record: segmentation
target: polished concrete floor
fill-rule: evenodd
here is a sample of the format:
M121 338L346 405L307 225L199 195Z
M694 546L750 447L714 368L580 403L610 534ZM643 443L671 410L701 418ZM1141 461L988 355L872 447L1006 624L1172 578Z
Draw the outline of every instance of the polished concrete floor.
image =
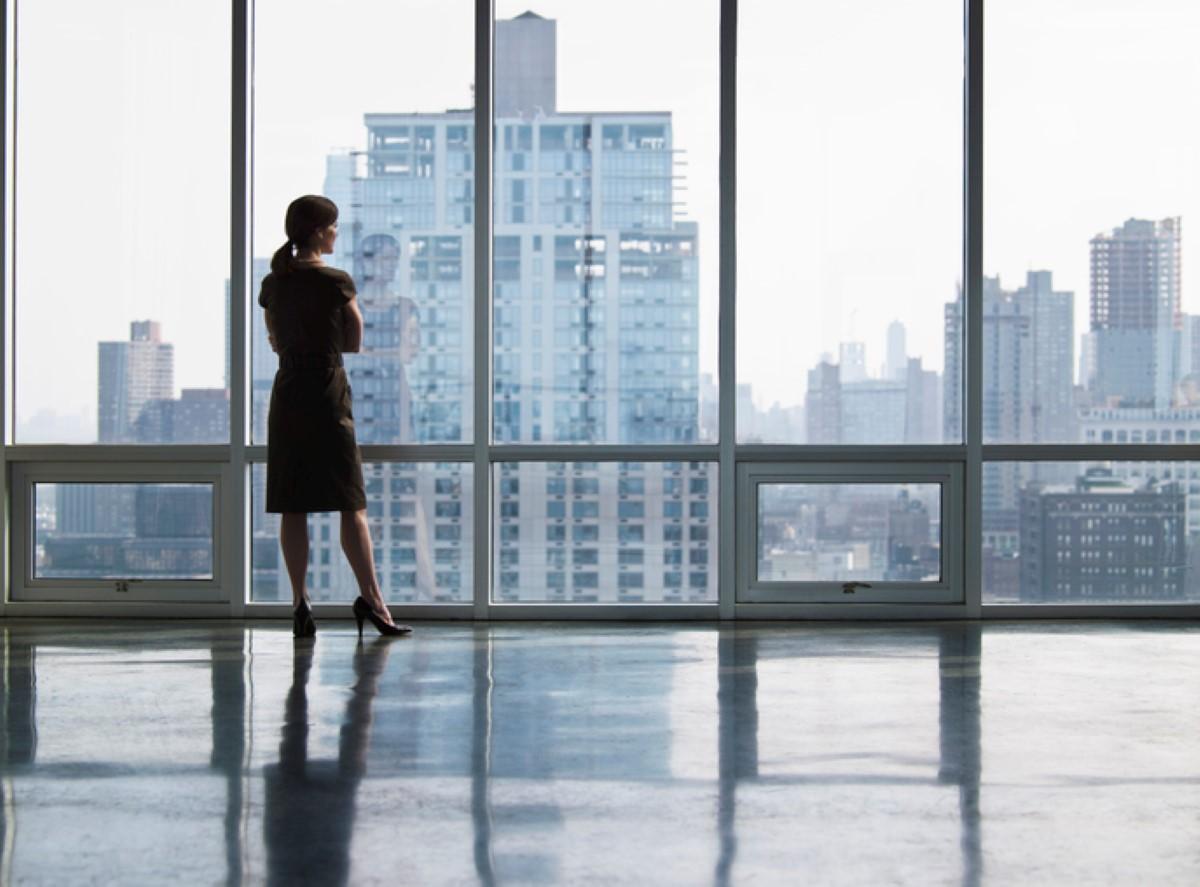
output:
M853 884L1199 884L1200 875L1200 628L1176 624L865 625L673 626L652 625L446 624L420 626L410 639L357 641L350 623L325 622L316 641L295 642L284 624L13 621L0 622L3 641L2 810L2 883L52 884Z

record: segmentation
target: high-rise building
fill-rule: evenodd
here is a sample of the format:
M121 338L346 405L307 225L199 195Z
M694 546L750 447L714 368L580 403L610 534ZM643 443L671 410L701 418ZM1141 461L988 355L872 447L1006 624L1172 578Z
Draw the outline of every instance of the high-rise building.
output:
M1192 314L1183 314L1181 320L1178 374L1180 381L1188 377L1195 377L1200 380L1200 315Z
M908 358L903 376L906 392L905 443L937 443L942 441L943 427L941 393L942 386L939 374L935 371L923 369L922 358Z
M839 364L841 371L841 380L843 384L859 382L868 378L866 360L865 343L856 341L839 343Z
M363 351L347 358L359 440L362 444L455 443L490 433L495 442L688 444L700 440L698 227L676 217L677 155L669 112L561 112L556 108L555 22L530 13L496 24L496 95L492 323L493 429L472 429L473 111L366 114L366 152L329 157L325 192L343 208L336 264L353 271L365 320ZM705 463L500 464L496 472L498 597L516 601L531 593L555 600L641 600L650 592L672 601L715 597L713 467ZM368 512L381 575L406 574L388 590L394 599L469 599L471 542L457 465L367 465ZM314 557L315 598L323 596L323 549L336 546L336 531L323 543L323 517L316 517Z
M944 370L942 380L942 405L943 439L948 442L957 442L964 439L965 376L964 347L965 318L963 308L963 292L960 285L954 302L945 303L943 319L944 357Z
M816 445L841 443L843 419L842 414L842 388L839 365L823 359L818 365L808 372L808 382L805 409L807 431L806 443Z
M147 401L172 398L174 391L174 345L162 341L160 324L153 321L136 321L131 324L131 332L129 341L103 341L98 344L98 440L102 443L136 442L136 422Z
M897 380L904 379L908 370L908 360L906 348L906 328L899 320L895 320L888 325L886 341L887 345L887 352L884 370L884 378L890 380Z
M1027 602L1173 601L1185 599L1187 566L1184 493L1180 484L1148 484L1136 488L1114 477L1107 468L1091 468L1071 486L1029 484L1022 490L1020 510L1020 598Z
M1096 371L1091 392L1093 401L1099 405L1170 407L1178 370L1178 339L1182 323L1181 304L1181 218L1173 217L1157 221L1130 219L1109 234L1099 234L1091 240L1091 282L1090 327L1095 349Z
M841 426L839 443L854 445L880 445L896 443L898 434L904 434L907 418L907 392L905 380L894 381L864 378L853 382L842 382L840 394Z
M983 277L983 391L982 420L984 441L991 443L1064 443L1077 441L1073 384L1073 293L1054 290L1050 271L1030 271L1023 286L1013 292L1004 290L998 277ZM994 461L984 465L981 489L985 517L984 538L985 571L1008 575L1010 571L987 561L1015 557L1018 545L1019 495L1023 485L1033 480L1062 481L1062 469L1057 465ZM961 434L962 384L962 294L945 308L945 433Z

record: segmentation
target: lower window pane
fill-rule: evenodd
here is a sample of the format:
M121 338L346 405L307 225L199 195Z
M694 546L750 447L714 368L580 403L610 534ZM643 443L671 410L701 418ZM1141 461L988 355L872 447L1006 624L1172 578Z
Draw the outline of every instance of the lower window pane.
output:
M393 603L455 603L472 601L472 504L471 465L463 463L366 463L363 467L368 502L367 516L373 542L376 570L386 601ZM253 466L252 602L291 601L290 587L279 544L279 515L265 513L266 465ZM310 549L307 582L310 599L317 602L350 602L358 593L358 587L340 546L340 514L319 513L308 516Z
M495 550L493 601L500 602L657 603L705 603L717 601L717 465L709 462L559 462L551 463L501 463L495 466L494 514Z
M211 580L213 576L213 485L209 483L38 483L34 484L35 538L34 578Z
M1200 462L1107 462L1065 463L995 462L984 464L983 501L983 586L985 603L1055 604L1066 603L1161 603L1190 602L1200 599L1195 567L1200 516Z
M769 582L848 581L940 582L942 574L941 555L941 485L937 483L765 483L758 486L757 580Z

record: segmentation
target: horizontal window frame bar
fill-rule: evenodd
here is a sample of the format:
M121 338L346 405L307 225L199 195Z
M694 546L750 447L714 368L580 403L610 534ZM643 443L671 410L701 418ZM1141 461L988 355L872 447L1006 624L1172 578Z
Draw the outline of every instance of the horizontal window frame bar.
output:
M1200 620L1200 602L1188 603L1153 603L1141 604L1119 603L1083 603L1005 604L983 602L981 610L982 619L996 623L1007 621L1022 622L1032 620L1075 620L1084 621L1108 619L1127 619Z
M1019 444L985 445L983 449L983 462L1076 462L1099 461L1142 462L1200 461L1200 444Z
M618 461L657 462L686 461L718 462L720 453L719 445L666 445L547 445L515 445L493 446L489 448L489 460L493 463L518 462L587 462Z
M117 463L180 463L227 464L232 461L232 447L227 444L166 445L44 444L25 444L5 447L5 460L9 462L32 462L94 464Z
M119 463L232 463L232 448L229 444L135 445L86 444L19 444L5 447L5 461L17 463L36 462L94 464ZM491 463L566 461L719 461L719 444L653 445L605 444L506 444L488 446L488 458ZM810 463L891 461L901 463L960 462L967 460L966 445L826 446L749 444L735 446L736 463L779 462ZM995 462L1028 461L1200 461L1200 444L995 444L983 446L983 460ZM474 451L472 444L391 445L364 444L359 449L365 462L471 462ZM246 463L265 463L268 449L264 444L244 447Z
M886 621L909 622L970 619L966 604L789 604L737 602L733 617L738 621ZM488 621L589 620L620 622L651 621L721 622L718 604L530 604L490 604ZM1200 619L1200 604L1094 605L1023 605L983 604L980 620L994 625L1025 623L1031 621L1071 621L1084 623L1105 620L1127 620L1194 621ZM103 618L229 620L231 607L227 601L180 601L96 600L88 615ZM389 610L399 621L431 622L475 620L472 604L445 604L430 612L432 605L390 604ZM5 605L5 618L79 618L78 601L9 600ZM287 603L246 603L243 615L246 620L282 623L292 618ZM314 604L314 617L346 623L346 631L352 631L349 617L341 618L348 604Z
M863 621L904 621L961 620L970 618L967 603L920 603L897 602L893 603L820 603L808 602L786 603L737 601L734 616L739 623L757 620L858 622Z
M648 621L719 620L719 602L715 600L709 603L591 603L583 604L544 602L489 602L486 617L490 620L583 620Z
M735 461L740 463L761 462L826 463L851 462L877 462L882 460L913 463L928 462L948 463L966 461L967 446L961 444L899 445L862 445L828 446L748 444L735 446Z
M474 618L474 609L472 600L440 604L428 604L389 603L388 608L394 617L406 620L453 621L470 620ZM247 600L244 605L244 616L249 619L291 619L293 614L291 601L257 601ZM348 598L345 603L323 602L312 602L312 611L315 619L345 621L349 628L351 618L350 611L351 603Z

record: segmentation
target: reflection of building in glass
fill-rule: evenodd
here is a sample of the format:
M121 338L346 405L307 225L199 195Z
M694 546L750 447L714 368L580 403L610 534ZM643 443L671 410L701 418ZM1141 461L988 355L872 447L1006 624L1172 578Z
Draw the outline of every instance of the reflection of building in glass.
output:
M556 109L555 22L528 13L496 24L496 101L492 309L493 437L496 442L671 444L700 440L698 225L676 219L676 157L670 112L568 113ZM353 271L366 323L363 353L346 358L361 444L454 443L472 439L472 410L473 316L472 308L474 112L453 110L439 113L367 113L367 150L328 158L325 191L343 210L335 265ZM709 563L716 485L709 466L644 463L632 469L590 462L579 466L505 465L498 468L499 594L512 599L620 600L715 598L715 564ZM455 484L458 468L433 471L410 519L393 513L393 487L416 479L412 468L382 464L368 481L369 515L380 570L391 600L470 599L469 527L453 523L449 513L462 504L436 498L437 483ZM337 563L337 534L321 528L334 517L314 517L315 598L325 597L321 567L327 553ZM565 506L563 538L547 537L548 512ZM570 479L571 489L560 501L548 489L547 474ZM255 548L265 587L269 585L270 557ZM704 493L668 494L675 484L703 486ZM327 594L345 597L348 571ZM575 493L576 484L602 492Z
M98 343L98 439L100 443L137 442L136 422L147 402L157 399L170 399L174 392L174 345L162 341L160 323L153 321L136 321L131 324L130 340L126 341L103 341Z
M1091 240L1091 346L1094 350L1095 376L1085 380L1096 404L1170 407L1178 370L1178 342L1181 325L1181 219L1176 217L1156 221L1130 219L1110 234L1099 234Z
M1180 484L1149 484L1135 488L1114 477L1108 468L1092 468L1077 479L1074 487L1031 484L1022 489L1020 512L1020 599L1027 602L1170 601L1186 598L1185 498Z

